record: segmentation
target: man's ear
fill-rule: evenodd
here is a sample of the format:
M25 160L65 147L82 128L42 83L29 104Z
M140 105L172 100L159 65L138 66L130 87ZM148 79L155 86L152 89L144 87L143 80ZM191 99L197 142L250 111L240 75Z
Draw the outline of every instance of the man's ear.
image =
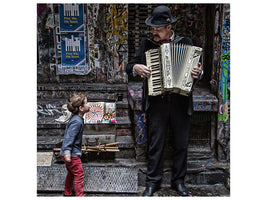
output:
M171 24L166 27L168 28L166 29L171 30L172 26Z

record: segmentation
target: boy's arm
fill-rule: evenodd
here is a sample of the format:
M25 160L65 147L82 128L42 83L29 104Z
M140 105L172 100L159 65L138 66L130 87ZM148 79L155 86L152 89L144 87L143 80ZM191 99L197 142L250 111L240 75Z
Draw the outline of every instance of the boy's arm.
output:
M66 160L70 162L72 148L74 141L76 137L79 133L80 129L81 129L82 125L80 122L76 121L72 121L69 126L66 132L63 143L62 147L63 153L65 155L63 155Z

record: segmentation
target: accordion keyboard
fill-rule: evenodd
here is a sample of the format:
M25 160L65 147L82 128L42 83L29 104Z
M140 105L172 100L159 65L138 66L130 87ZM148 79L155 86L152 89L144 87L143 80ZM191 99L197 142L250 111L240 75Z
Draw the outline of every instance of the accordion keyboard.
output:
M148 96L156 96L161 94L166 91L183 95L188 96L191 91L193 83L193 79L191 75L191 71L194 66L196 66L201 56L202 48L194 46L183 44L170 43L166 43L161 45L159 49L151 49L146 52L146 65L151 69L151 74L148 78Z
M147 67L149 67L151 71L151 74L149 78L148 76L148 88L150 88L149 91L148 90L150 96L154 96L158 95L162 93L162 83L161 66L160 62L161 63L158 49L152 49L146 52Z

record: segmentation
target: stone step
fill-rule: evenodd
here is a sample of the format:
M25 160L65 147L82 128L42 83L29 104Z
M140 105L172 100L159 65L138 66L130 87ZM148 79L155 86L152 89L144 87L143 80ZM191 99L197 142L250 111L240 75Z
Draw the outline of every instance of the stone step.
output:
M192 161L191 161L189 160L187 163L187 174L185 178L185 183L189 184L202 185L207 185L222 184L227 185L229 180L229 171L230 167L229 163L219 162L215 160ZM171 169L172 161L169 160L164 162L164 168L162 180L161 184L164 185L170 185L170 183L172 171ZM145 186L146 173L147 169L144 165L142 166L140 165L138 166L139 170L139 186Z
M122 159L112 163L103 163L99 162L83 163L83 166L85 174L85 180L84 184L85 188L85 192L89 193L89 196L140 196L145 187L145 176L143 163L136 163L132 160L126 159ZM188 170L185 182L185 184L191 192L192 196L229 196L230 192L229 177L226 171L227 165L224 163L216 162L209 165L204 165L200 168L191 166ZM64 164L52 164L52 166L37 166L37 188L39 196L43 196L57 194L54 196L60 196L58 192L64 192L64 183L66 174L66 170ZM168 169L164 169L163 179L161 185L161 189L155 193L155 196L178 196L176 192L170 188L170 172Z
M223 184L207 185L198 185L186 184L186 185L190 192L192 197L229 197L230 195L230 190L226 188ZM111 193L86 193L86 196L91 197L141 197L143 192L146 188L142 186L138 186L138 193L134 194L120 193L113 194ZM179 196L176 191L175 191L168 186L162 186L160 190L154 193L154 197L179 197ZM63 196L63 191L61 192L37 192L37 196L40 197L58 197Z
M131 129L128 124L119 124L114 126L113 124L91 124L89 125L85 124L84 128L83 135L108 135L115 134L119 136L128 136L132 135L132 133ZM38 128L37 131L37 136L50 136L48 137L55 136L64 136L65 128Z
M111 143L118 142L118 145L115 146L119 148L119 152L103 152L99 154L96 152L88 152L85 156L84 154L82 158L85 160L91 161L98 160L103 160L107 159L109 161L113 160L116 158L120 159L127 158L135 158L135 144L132 136L117 136L113 134L114 135L83 135L83 144L86 144L86 138L89 138L89 141L93 141L97 138L99 143ZM48 151L52 152L55 147L60 148L62 144L63 138L63 136L37 136L37 150L40 151ZM59 154L59 152L55 152L55 156ZM60 158L56 158L56 159L61 160ZM93 145L97 145L95 144L90 144Z
M135 148L135 144L132 136L125 136L107 135L83 135L83 144L87 143L86 142L86 138L90 138L89 141L95 141L95 138L99 138L98 142L99 141L101 143L110 143L119 142L118 147L124 149L131 149ZM63 142L63 136L37 136L37 149L40 150L53 150L53 148L61 146L62 140Z
M210 185L221 184L230 187L229 184L230 164L226 162L221 162L214 160L204 160L200 161L187 161L187 174L185 180L185 184L200 185ZM119 168L131 168L138 169L138 186L145 186L146 173L147 167L146 169L147 163L145 162L138 162L132 157L126 156L122 158L108 156L109 153L100 153L100 155L94 154L90 154L87 158L85 154L82 157L82 165L85 167L91 167L100 168L104 167ZM64 164L61 159L57 159L53 152L38 152L37 157L39 162L37 164L38 167L45 167L43 166L54 168L60 167L64 167ZM171 169L172 161L168 160L164 162L164 169L163 176L161 186L170 185L171 175Z
M61 123L54 121L59 117L55 116L47 116L45 117L38 117L37 120L37 129L65 129L66 125L66 123ZM128 115L124 117L116 117L116 123L114 124L108 124L109 125L117 127L115 128L120 128L131 127L131 121ZM100 126L106 127L107 124L89 124L85 124L85 127L90 126L94 127L97 125L98 127L102 127Z
M38 99L37 103L38 105L37 110L38 112L39 110L41 115L42 113L41 111L47 111L43 114L47 114L48 116L49 112L51 115L58 114L56 113L62 114L61 111L62 105L66 104L67 100L65 99L57 99L49 98L47 99ZM110 100L107 98L103 98L99 97L100 100L98 101L108 102L108 101L117 103L116 104L116 109L128 109L129 107L127 96L123 97L122 101ZM88 97L88 102L90 102L90 100Z
M138 171L136 168L116 167L97 167L87 166L83 165L84 175L85 173L84 182L84 192L93 192L116 193L138 193ZM64 184L67 173L67 171L64 165L59 165L55 166L37 166L37 191L64 191Z
M37 89L40 93L38 97L41 98L43 97L42 92L45 91L90 91L105 91L106 93L110 93L120 91L126 91L127 89L127 84L116 84L96 83L56 83L58 84L50 83L38 83ZM53 93L54 96L57 96L55 95L57 94Z
M207 88L195 87L193 91L193 107L194 111L199 112L217 112L218 110L218 98L213 94ZM128 85L128 98L129 104L132 110L141 110L142 92L142 82L129 82Z

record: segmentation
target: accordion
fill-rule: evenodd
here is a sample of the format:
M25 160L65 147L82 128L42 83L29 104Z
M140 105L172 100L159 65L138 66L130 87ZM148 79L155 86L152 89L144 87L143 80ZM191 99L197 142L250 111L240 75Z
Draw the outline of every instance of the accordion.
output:
M146 62L147 66L151 69L151 73L148 79L148 96L155 96L163 94L165 92L171 92L180 94L186 96L188 96L191 90L193 83L193 79L191 76L191 72L192 68L196 66L199 61L202 52L202 48L190 45L175 43L167 43L161 45L159 49L151 49L146 52Z

